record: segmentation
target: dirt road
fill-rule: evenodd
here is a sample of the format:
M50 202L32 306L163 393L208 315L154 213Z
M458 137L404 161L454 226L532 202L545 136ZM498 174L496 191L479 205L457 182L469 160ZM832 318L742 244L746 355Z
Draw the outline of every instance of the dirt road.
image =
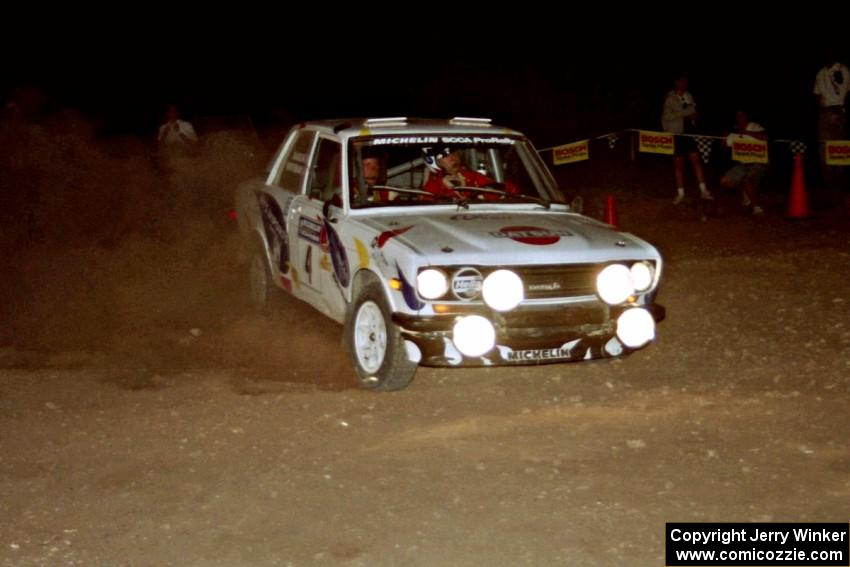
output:
M293 300L285 300L278 315L267 319L245 314L239 271L199 240L181 239L181 254L163 253L162 242L132 241L117 251L89 247L60 250L34 248L22 256L14 321L7 325L0 357L0 565L176 566L239 565L662 565L665 521L848 521L850 495L850 228L834 216L791 224L776 213L758 221L737 214L701 224L689 208L673 212L667 196L641 199L619 192L622 224L659 246L668 264L659 300L669 312L656 345L621 360L512 369L421 369L409 389L389 395L356 390L348 358L339 349L340 328Z

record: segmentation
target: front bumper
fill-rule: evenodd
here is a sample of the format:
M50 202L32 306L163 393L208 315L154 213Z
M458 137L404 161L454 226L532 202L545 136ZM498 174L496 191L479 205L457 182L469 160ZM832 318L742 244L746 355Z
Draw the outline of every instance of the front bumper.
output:
M437 315L423 316L395 313L392 321L400 327L403 338L414 343L421 353L420 364L427 366L482 366L544 364L620 356L636 350L623 345L616 335L616 318L628 307L611 307L598 300L559 306L522 307L506 313L499 313L482 305L459 306L453 311ZM469 315L481 315L491 321L496 331L496 346L480 357L470 357L459 352L452 340L452 329L458 318ZM656 322L662 321L666 314L664 307L657 304L640 306L648 311Z

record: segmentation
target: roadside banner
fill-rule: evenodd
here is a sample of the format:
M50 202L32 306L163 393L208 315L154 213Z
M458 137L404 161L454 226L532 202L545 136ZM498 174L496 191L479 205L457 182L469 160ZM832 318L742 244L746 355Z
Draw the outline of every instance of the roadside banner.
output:
M580 141L559 146L553 148L553 161L555 165L559 165L587 160L589 159L589 140Z
M674 135L669 133L639 130L639 152L674 155Z
M744 137L731 140L732 154L732 159L741 163L758 164L768 164L768 146L767 141L757 139L750 137Z
M826 141L826 164L833 166L846 166L850 165L850 140L838 140L834 141Z

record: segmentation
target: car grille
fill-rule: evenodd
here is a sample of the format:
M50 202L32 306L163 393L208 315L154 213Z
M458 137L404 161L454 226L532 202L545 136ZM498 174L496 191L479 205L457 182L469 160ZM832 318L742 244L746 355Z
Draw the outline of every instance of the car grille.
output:
M531 266L512 268L521 278L525 286L525 299L538 299L565 298L594 295L596 291L595 279L602 267L598 264L575 264L573 265L539 266Z
M596 279L600 271L611 262L599 263L544 265L509 266L505 268L517 273L523 282L526 300L566 299L591 296L596 296ZM467 269L477 271L483 279L498 268L490 266L446 266L445 269L450 280L459 272ZM438 302L446 302L457 303L459 299L449 290ZM480 294L471 300L475 301L481 301ZM629 265L633 261L622 261L624 265Z

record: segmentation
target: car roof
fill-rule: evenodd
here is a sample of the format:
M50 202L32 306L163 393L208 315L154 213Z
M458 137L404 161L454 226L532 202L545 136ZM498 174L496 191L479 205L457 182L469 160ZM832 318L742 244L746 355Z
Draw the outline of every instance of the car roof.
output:
M361 118L335 119L311 121L302 123L298 127L318 131L338 136L344 139L355 137L387 134L391 135L430 134L449 133L514 135L523 136L520 132L490 123L488 119L456 117L451 119L436 119L397 117L382 118Z

